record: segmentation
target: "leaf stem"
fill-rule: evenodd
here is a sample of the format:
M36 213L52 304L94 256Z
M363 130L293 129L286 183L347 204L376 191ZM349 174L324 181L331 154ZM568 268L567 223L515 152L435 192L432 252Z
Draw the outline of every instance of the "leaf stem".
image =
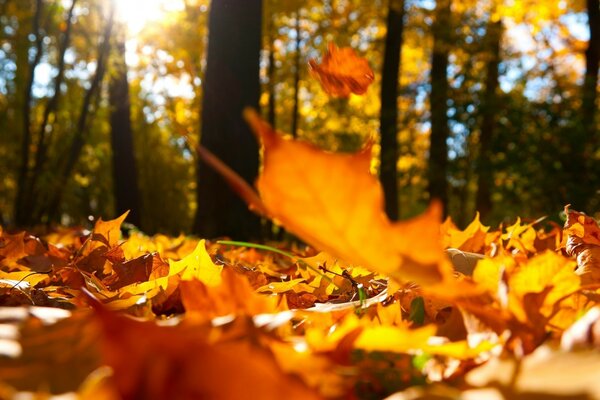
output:
M215 243L224 245L239 246L253 248L264 250L276 253L288 257L294 261L299 263L316 273L331 283L339 289L339 287L335 284L331 278L309 264L307 263L297 256L290 252L285 251L271 246L253 243L249 242L237 241L220 240Z

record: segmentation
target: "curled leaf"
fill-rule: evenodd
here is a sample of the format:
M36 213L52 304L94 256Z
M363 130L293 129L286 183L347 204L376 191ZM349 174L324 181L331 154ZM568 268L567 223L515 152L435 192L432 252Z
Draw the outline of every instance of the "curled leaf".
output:
M330 95L336 97L347 97L352 93L360 95L364 94L369 86L374 80L374 74L370 67L365 59L358 56L353 49L346 47L340 49L334 43L329 43L328 50L320 65L313 59L309 60L309 65L314 76L318 78L324 90Z
M578 267L576 271L581 277L583 285L594 284L600 283L600 228L594 219L580 212L570 210L568 204L565 208L565 213L567 217L564 228L564 233L567 237L566 250L568 254L576 257Z

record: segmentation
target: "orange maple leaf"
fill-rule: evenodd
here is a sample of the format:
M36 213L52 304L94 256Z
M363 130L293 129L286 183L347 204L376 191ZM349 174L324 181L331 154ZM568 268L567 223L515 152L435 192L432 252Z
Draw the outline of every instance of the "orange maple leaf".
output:
M329 43L328 50L320 65L313 59L309 60L309 65L314 76L318 78L324 90L330 95L336 97L347 97L352 93L360 95L364 94L374 79L374 74L368 63L365 59L358 56L353 49L346 47L340 49L334 43Z
M442 248L440 238L440 205L433 202L427 212L411 220L394 223L387 218L384 209L383 191L377 178L370 173L371 146L367 145L362 151L354 154L338 154L325 152L305 142L285 139L277 133L252 110L245 110L245 117L261 141L264 147L263 169L257 182L257 186L264 206L271 217L280 222L289 230L317 249L325 251L354 265L363 266L401 281L414 281L424 285L431 285L443 281L449 274L450 268Z
M143 322L110 313L95 300L90 301L96 311L102 334L102 355L106 364L112 368L111 383L121 399L143 398L148 399L198 399L202 398L219 399L230 399L247 398L249 394L258 399L319 399L318 395L306 387L297 379L283 372L268 349L253 342L250 338L260 334L242 321L225 332L206 324L159 326L152 322Z
M592 218L580 212L574 211L569 209L569 204L565 208L565 213L567 217L564 228L564 233L567 237L566 246L566 250L568 254L576 257L578 266L577 273L582 277L582 284L586 285L591 284L596 284L600 282L600 228L597 222Z

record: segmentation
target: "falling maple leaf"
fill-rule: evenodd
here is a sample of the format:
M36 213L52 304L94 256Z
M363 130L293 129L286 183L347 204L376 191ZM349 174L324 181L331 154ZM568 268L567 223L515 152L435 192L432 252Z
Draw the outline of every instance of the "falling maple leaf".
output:
M369 86L374 81L374 75L367 61L363 58L359 57L353 49L346 47L340 49L334 43L328 43L328 50L320 65L313 59L309 60L309 65L314 76L318 78L324 90L330 95L336 97L347 97L352 93L359 95L364 94Z
M281 223L289 230L316 248L325 251L354 265L363 266L401 281L412 280L427 286L443 281L451 272L440 242L440 223L441 209L438 203L433 203L427 212L411 220L394 223L387 218L384 209L383 191L379 182L370 172L371 146L367 146L355 154L338 154L325 152L308 143L284 138L276 132L252 110L247 109L244 115L264 147L263 168L256 184L262 200L270 216Z

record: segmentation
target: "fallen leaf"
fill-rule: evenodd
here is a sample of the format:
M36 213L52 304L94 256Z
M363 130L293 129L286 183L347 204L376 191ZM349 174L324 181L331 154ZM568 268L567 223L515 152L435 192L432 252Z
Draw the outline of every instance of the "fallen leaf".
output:
M564 226L564 234L567 236L566 249L567 254L577 257L577 274L581 276L583 285L600 284L600 228L594 219L582 213L576 211L570 210L568 204L565 208L565 214L568 216Z
M462 231L457 228L450 217L448 217L441 226L442 244L444 248L455 248L465 252L484 253L486 242L486 234L490 228L481 224L479 213L476 213L474 220Z
M304 386L300 381L282 371L268 350L247 339L252 336L249 332L222 340L211 339L214 329L210 324L196 325L158 326L152 322L142 322L115 315L95 305L103 334L103 356L105 363L113 369L112 382L122 399L142 398L151 400L172 398L183 399L230 399L247 398L249 394L258 399L318 399L318 395Z

